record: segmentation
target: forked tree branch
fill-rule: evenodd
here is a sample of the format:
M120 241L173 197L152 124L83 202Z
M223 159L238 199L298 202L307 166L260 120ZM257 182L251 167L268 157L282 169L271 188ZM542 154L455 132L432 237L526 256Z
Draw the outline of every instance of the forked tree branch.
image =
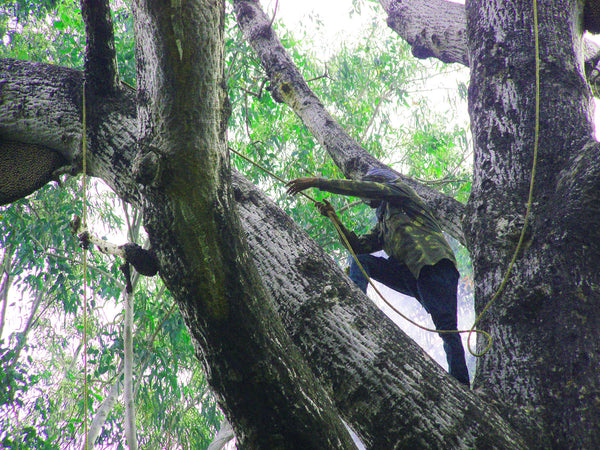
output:
M436 446L459 444L474 445L478 436L486 436L506 448L517 448L522 440L500 414L476 395L460 387L348 280L341 269L328 258L324 251L301 230L259 190L237 173L232 172L233 190L240 216L250 243L251 255L288 331L323 384L333 393L338 410L370 448L389 448L401 442L421 442ZM90 147L90 175L102 177L120 196L140 206L141 197L131 171L135 150L136 134L134 98L124 91L121 99L105 117L107 122L100 125L100 139ZM14 99L25 106L21 113L27 116L36 113L35 105L50 92L55 93L53 106L58 112L72 110L74 100L61 102L73 88L65 81L79 79L74 91L81 87L81 76L77 77L68 69L31 63L0 60L0 79L9 79L2 92L14 91ZM44 143L45 136L57 135L63 127L74 124L40 120L22 138ZM16 127L11 115L3 115L0 108L0 134ZM32 84L43 86L38 80L45 80L44 89L28 90ZM370 408L363 408L368 400ZM56 151L65 151L57 145Z

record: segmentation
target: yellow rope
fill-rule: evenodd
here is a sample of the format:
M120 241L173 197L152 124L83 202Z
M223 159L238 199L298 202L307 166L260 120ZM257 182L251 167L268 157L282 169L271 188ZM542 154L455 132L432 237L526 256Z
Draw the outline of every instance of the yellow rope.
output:
M87 290L87 250L84 246L83 251L83 336L84 358L84 443L83 448L86 450L89 448L87 440L88 438L88 389L87 380L88 376L87 357ZM87 228L87 167L86 122L86 83L84 79L83 86L83 100L82 123L82 170L83 174L82 181L82 190L83 206L82 218L84 230Z
M242 158L253 165L285 185L287 181L267 169L258 163L247 157L241 153L230 147L227 148L231 151L238 156ZM313 203L317 203L318 201L301 190L299 193L309 200L313 202Z
M471 350L470 341L471 335L480 319L489 309L503 291L507 284L510 275L523 244L525 235L529 220L532 205L533 193L538 154L539 141L540 103L540 68L539 45L539 28L538 21L537 0L533 0L534 35L535 57L535 114L533 159L526 212L523 225L517 246L510 262L506 273L498 289L491 299L485 306L481 312L477 317L470 331L467 341L469 352L477 357L484 355L489 350L489 346L481 353L476 353Z
M413 325L425 331L441 334L455 334L476 332L484 335L488 340L488 344L486 348L486 352L492 346L492 339L488 332L481 330L437 330L426 327L414 321L399 311L392 303L387 300L373 282L359 261L357 256L351 246L348 240L335 220L332 211L329 217L339 235L365 278L374 290L379 296L394 312Z

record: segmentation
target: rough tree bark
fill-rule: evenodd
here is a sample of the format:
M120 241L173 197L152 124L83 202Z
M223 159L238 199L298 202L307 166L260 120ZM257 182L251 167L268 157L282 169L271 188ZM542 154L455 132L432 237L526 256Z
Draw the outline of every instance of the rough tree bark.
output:
M459 63L468 66L468 58L466 40L466 19L464 5L444 0L433 0L426 2L418 2L407 0L379 0L382 6L388 15L387 22L388 26L397 33L411 46L413 55L419 58L435 57L446 63Z
M518 411L522 420L535 422L542 430L536 437L540 445L562 448L596 448L600 446L600 298L600 176L599 145L594 139L590 90L585 77L582 53L582 1L538 1L541 75L540 122L540 142L531 216L524 252L517 262L507 289L480 325L494 336L495 344L478 364L475 383ZM474 269L477 312L497 288L514 250L523 220L533 160L535 103L535 68L533 2L511 1L468 2L467 23L471 73L469 104L475 151L473 187L467 210L465 228Z
M600 433L595 418L599 413L598 368L598 291L598 241L599 217L598 146L594 139L591 123L590 92L586 77L582 22L583 6L581 2L540 2L540 19L542 34L542 88L545 105L543 123L555 125L549 134L542 124L543 147L536 201L525 256L520 260L511 284L512 288L482 324L493 331L497 342L478 367L477 384L512 409L509 417L529 436L531 445L597 446ZM471 2L468 28L460 5L438 2L426 4L418 2L383 2L395 6L387 23L401 29L419 56L436 56L448 61L453 50L458 62L465 63L465 55L470 55L469 66L473 69L469 100L476 148L474 183L466 222L469 227L469 248L474 258L477 292L477 308L479 312L498 286L516 244L522 223L531 165L531 144L533 136L532 111L534 96L533 12L531 4L507 2ZM303 111L313 102L294 93L308 90L298 79L277 43L263 44L273 36L254 1L235 1L238 18L266 70L277 98L292 107L310 129L311 117ZM325 145L332 156L348 176L346 150ZM513 316L517 311L543 322L531 341L531 324L527 318ZM422 16L439 17L442 12L448 21L442 34L431 19L424 21ZM553 343L564 341L564 335L570 342L559 349ZM580 257L575 269L572 263L572 254ZM573 198L569 205L560 202L559 198ZM421 26L423 33L412 35ZM244 22L256 22L247 28ZM460 44L462 38L470 50Z
M144 222L152 248L159 260L161 276L180 309L204 363L209 382L234 428L241 446L252 448L353 448L354 444L329 399L284 330L251 260L231 195L230 172L226 143L226 127L229 116L224 81L224 2L196 1L169 3L138 0L134 7L138 99L137 108L138 146L134 174L142 185Z
M463 389L378 310L366 296L352 287L343 273L318 246L256 188L234 171L233 176L234 195L250 245L250 252L288 330L315 373L333 397L340 412L369 448L384 448L415 442L438 448L449 442L474 446L478 439L486 436L509 447L519 447L520 438L495 410L475 395ZM136 153L135 101L130 91L125 90L104 124L97 124L89 154L90 175L103 178L122 197L141 207L141 194L130 169ZM0 137L20 125L9 105L23 104L19 114L26 118L36 114L38 104L51 93L57 101L56 108L77 108L66 100L69 92L78 90L67 82L76 77L73 70L31 63L2 60L0 66L0 80L11 80L4 85L4 102L0 107ZM38 142L41 137L60 133L64 123L40 121L29 129L27 140Z
M420 2L412 0L380 0L380 3L388 15L387 20L388 26L407 42L411 45L413 56L420 58L434 57L446 63L458 63L469 67L469 60L467 44L467 22L464 4L446 0L433 0L426 2ZM600 48L596 42L587 36L584 36L584 48L585 70L588 80L596 97L600 91ZM584 18L584 26L586 30L597 34L600 30L600 16L598 12L600 8L596 0L587 0L584 5L590 6Z
M247 40L255 51L269 78L270 84L269 89L275 100L286 104L297 114L310 131L313 136L327 151L336 164L348 178L360 178L371 166L384 166L373 157L335 121L309 87L277 37L271 25L271 21L262 10L258 0L233 0L237 21ZM428 203L447 232L463 244L464 239L460 223L463 211L463 205L438 191L417 182L399 173L400 177L417 191Z

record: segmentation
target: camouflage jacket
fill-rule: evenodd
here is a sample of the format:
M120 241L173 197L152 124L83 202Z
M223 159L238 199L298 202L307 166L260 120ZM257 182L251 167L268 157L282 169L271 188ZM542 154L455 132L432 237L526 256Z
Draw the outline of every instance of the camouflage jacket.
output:
M388 255L406 264L417 279L422 268L427 265L433 265L445 258L456 264L455 257L440 228L422 199L412 188L399 181L384 183L365 181L319 179L317 189L337 194L359 197L368 200L379 200L383 201L377 209L378 222L370 232L359 237L354 232L347 230L342 224L341 228L356 254L368 254L384 249Z

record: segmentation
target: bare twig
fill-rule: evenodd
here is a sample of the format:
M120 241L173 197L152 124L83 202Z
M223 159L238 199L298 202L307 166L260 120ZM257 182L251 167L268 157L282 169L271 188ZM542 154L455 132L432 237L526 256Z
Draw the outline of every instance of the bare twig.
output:
M270 22L269 26L270 28L273 24L276 17L278 6L278 0L276 0L274 11Z
M330 78L329 76L328 67L329 66L325 65L325 71L323 74L313 78L307 80L307 83L318 80L324 78Z

